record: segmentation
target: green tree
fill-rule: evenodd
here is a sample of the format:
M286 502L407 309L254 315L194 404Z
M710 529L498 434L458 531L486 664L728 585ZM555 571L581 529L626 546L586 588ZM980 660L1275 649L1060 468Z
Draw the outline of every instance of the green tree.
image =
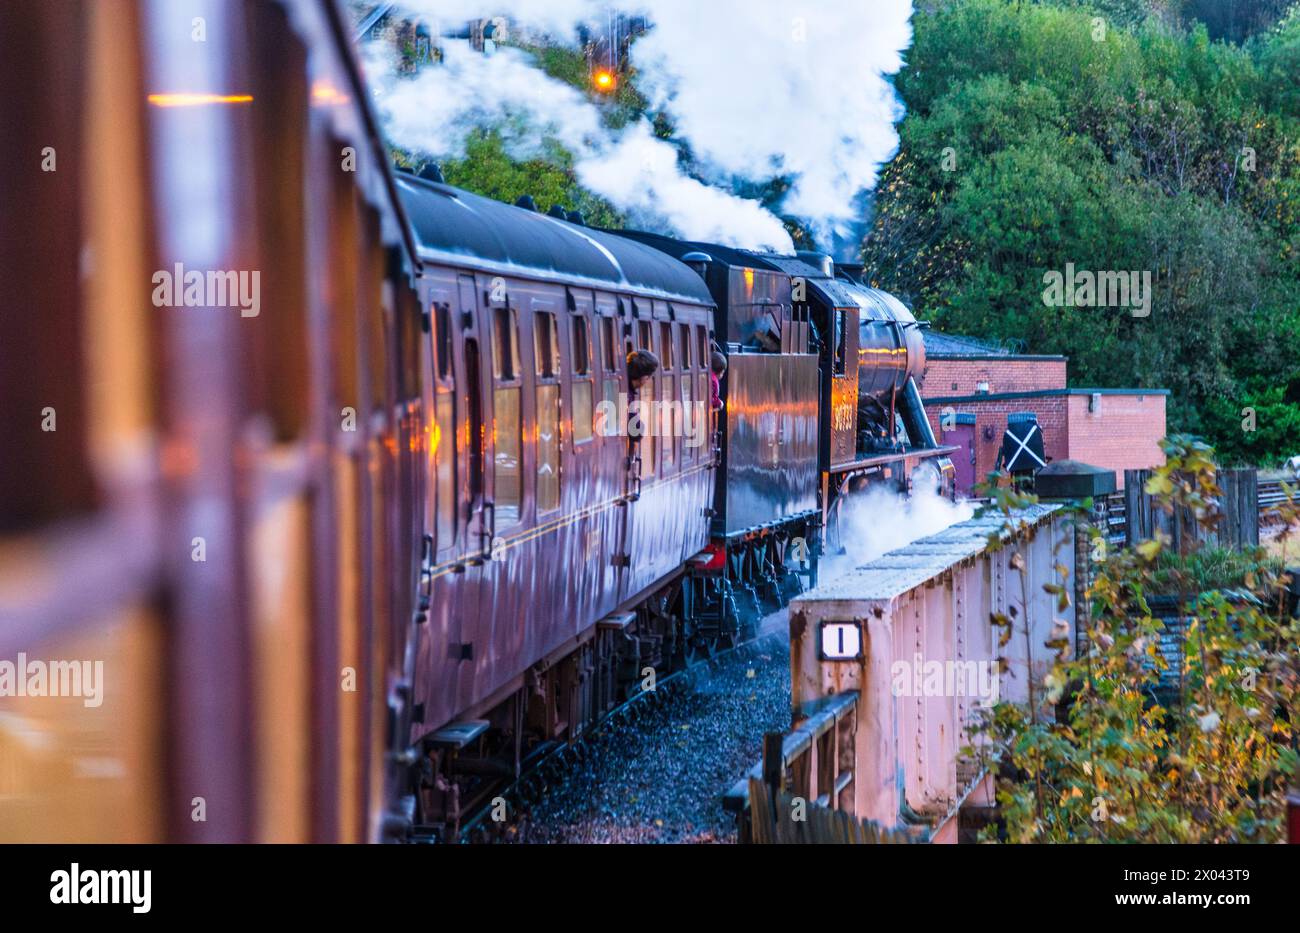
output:
M1168 387L1170 429L1201 432L1234 455L1241 448L1221 410L1244 408L1253 394L1289 385L1300 375L1300 124L1291 91L1300 50L1300 12L1244 47L1212 41L1204 25L1176 29L1177 9L1165 4L948 0L916 15L914 45L898 85L907 107L898 157L884 170L863 259L873 283L910 298L919 314L952 331L1020 343L1030 352L1066 354L1072 385ZM1132 317L1124 308L1045 308L1043 276L1070 263L1080 270L1149 272L1156 292L1150 317ZM1248 451L1265 463L1289 455L1300 441L1278 432L1254 437ZM1285 392L1273 405L1296 405ZM1278 411L1275 424L1292 423Z

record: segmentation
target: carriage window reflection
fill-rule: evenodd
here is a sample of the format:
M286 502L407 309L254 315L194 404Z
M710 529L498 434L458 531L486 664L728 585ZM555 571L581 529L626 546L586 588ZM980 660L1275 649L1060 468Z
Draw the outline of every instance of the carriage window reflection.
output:
M672 468L674 460L675 437L681 429L680 418L673 410L677 391L674 376L668 375L663 378L663 398L664 404L655 410L655 431L661 439L665 472Z
M695 437L694 423L693 418L695 414L692 405L692 374L684 373L681 379L682 413L681 435L687 439L683 444L683 450L682 457L684 463L694 460L695 450L689 439ZM689 345L689 340L684 338L683 343L684 358L683 365L686 366L685 354Z
M454 394L444 391L436 396L436 432L432 451L436 459L437 495L437 546L440 550L450 545L455 535L455 513L456 497L455 480L456 438L454 416Z
M592 438L592 402L593 388L590 376L590 359L587 320L585 316L574 316L572 320L573 332L573 368L576 378L572 387L573 423L574 442L578 444L584 443Z
M494 395L494 414L493 429L494 451L494 487L495 519L498 527L507 526L519 521L521 440L520 431L520 389L516 386L496 388Z
M652 423L652 414L656 408L654 401L654 389L655 379L647 379L637 394L638 411L629 427L629 434L639 430L638 446L640 459L640 476L645 479L653 476L655 471L654 427Z
M537 464L537 508L539 513L556 509L560 504L560 465L561 445L560 422L560 387L556 384L538 384L537 389L537 419L538 423Z

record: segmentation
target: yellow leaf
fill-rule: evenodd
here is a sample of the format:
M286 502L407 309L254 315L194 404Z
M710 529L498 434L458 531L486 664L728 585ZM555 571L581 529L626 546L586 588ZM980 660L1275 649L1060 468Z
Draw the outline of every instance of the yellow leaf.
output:
M1173 486L1171 481L1167 476L1157 473L1148 478L1143 489L1147 495L1166 495L1172 492Z
M1149 561L1153 560L1160 551L1162 546L1160 541L1155 540L1148 540L1137 545L1136 549L1139 555L1145 560Z

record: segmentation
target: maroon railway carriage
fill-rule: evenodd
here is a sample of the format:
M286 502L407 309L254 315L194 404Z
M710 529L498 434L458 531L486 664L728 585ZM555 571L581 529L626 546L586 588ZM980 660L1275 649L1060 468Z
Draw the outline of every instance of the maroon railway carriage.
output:
M714 314L704 281L686 266L649 247L532 210L509 206L432 181L402 174L397 184L414 229L423 268L418 284L427 332L424 407L431 413L426 454L431 481L425 509L428 618L418 628L410 738L430 763L421 786L419 822L431 832L450 833L477 801L549 744L573 738L650 673L682 663L691 655L690 630L696 602L686 563L706 546L714 483L714 419L708 403L708 356ZM633 442L624 431L630 394L625 356L633 349L651 350L662 368L637 395L645 431Z

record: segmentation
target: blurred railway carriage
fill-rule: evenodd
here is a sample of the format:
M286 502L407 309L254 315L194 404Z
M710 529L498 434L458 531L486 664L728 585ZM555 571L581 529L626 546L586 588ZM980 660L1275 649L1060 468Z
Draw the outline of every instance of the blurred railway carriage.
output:
M821 529L840 494L864 478L906 484L919 460L943 458L912 406L920 345L907 309L815 256L782 257L585 227L576 216L505 205L390 168L348 40L348 23L332 0L149 0L118 4L13 0L0 5L0 58L8 83L34 92L0 97L0 128L36 147L0 176L6 238L0 248L5 303L0 322L0 410L10 447L0 463L0 660L103 661L102 703L76 697L0 696L0 840L348 841L454 837L480 805L540 757L579 735L655 671L675 669L730 642L815 575ZM627 352L652 350L663 366L635 399L669 415L629 438ZM714 344L728 352L724 411L711 412L708 366ZM232 300L257 272L257 301ZM177 280L170 300L153 289L169 274Z
M0 464L0 661L102 661L101 697L0 696L0 841L356 841L381 838L400 772L388 755L390 701L399 706L407 638L416 608L422 522L411 504L423 495L419 303L411 286L414 248L337 7L322 1L192 0L118 3L10 0L0 5L0 68L12 93L0 96L0 128L18 146L1 174L0 416L8 442ZM257 308L215 300L208 274L259 272ZM171 301L156 291L161 273L178 275ZM201 278L190 292L185 269Z

